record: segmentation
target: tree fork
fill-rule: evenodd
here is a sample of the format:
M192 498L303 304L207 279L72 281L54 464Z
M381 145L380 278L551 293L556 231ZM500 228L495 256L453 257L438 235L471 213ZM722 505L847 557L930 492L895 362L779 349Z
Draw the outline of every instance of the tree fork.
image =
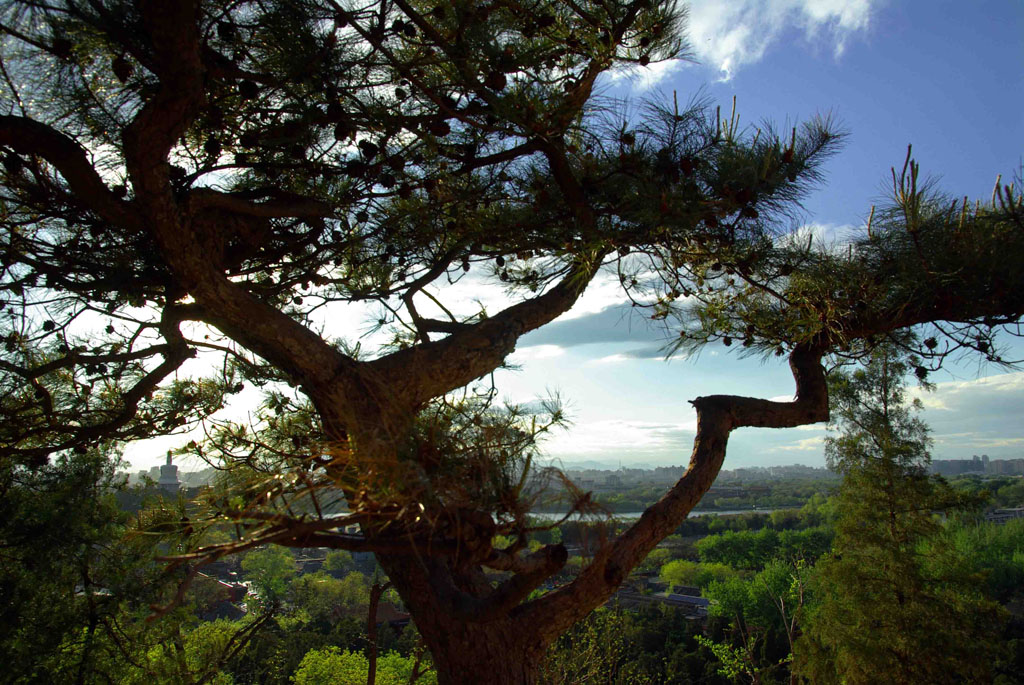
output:
M537 682L545 653L552 639L545 633L525 628L515 609L510 613L485 621L468 621L461 615L439 601L436 576L426 568L442 562L429 558L411 558L407 556L377 555L391 581L402 596L431 655L440 685L460 685L464 683L493 683L497 685L528 685Z
M714 482L724 460L729 434L737 427L791 427L828 419L827 385L821 362L823 347L801 344L790 354L790 365L796 384L796 398L791 402L776 402L748 397L721 395L698 398L692 402L698 412L698 425L689 467L681 479L627 531L598 551L592 563L571 583L528 603L492 611L478 610L472 605L500 601L488 583L474 592L454 578L444 558L425 556L381 554L377 556L409 608L434 659L440 682L532 683L537 680L544 654L558 636L611 597L629 572L666 536L680 524ZM533 589L562 566L553 562L543 573L533 573L528 586Z

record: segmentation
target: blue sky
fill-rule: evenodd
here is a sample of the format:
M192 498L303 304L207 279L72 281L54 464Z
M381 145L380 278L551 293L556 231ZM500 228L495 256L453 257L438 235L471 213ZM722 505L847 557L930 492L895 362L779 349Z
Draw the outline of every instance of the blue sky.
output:
M1024 7L1020 1L717 0L691 3L690 37L699 63L664 63L606 83L609 94L640 97L659 90L685 101L701 86L727 109L735 95L742 120L752 125L767 119L779 125L796 123L819 113L832 112L850 133L846 146L827 166L827 182L805 201L804 224L822 238L841 236L862 226L873 204L882 200L890 167L901 164L910 143L924 173L940 178L940 187L962 196L989 198L997 173L1008 179L1021 169L1024 147ZM567 463L594 461L614 466L686 464L691 449L695 419L688 399L719 392L781 398L792 396L793 382L783 362L739 358L722 347L707 347L698 358L665 361L659 351L664 335L621 303L621 291L609 280L591 284L578 306L560 320L522 339L510 361L521 369L495 374L502 395L513 402L528 402L550 392L561 395L574 425L546 442L546 453ZM937 390L922 397L939 459L986 453L992 458L1024 458L1024 374L968 362L935 375ZM743 429L732 433L725 468L795 463L823 466L822 425L783 430ZM129 447L126 455L139 469L161 462L166 449L189 439L177 437ZM374 313L332 312L328 319L352 338L379 317ZM477 297L497 308L500 291L470 290L464 298Z
M1024 132L1024 2L880 2L869 0L717 0L691 3L691 39L700 64L664 64L611 85L613 94L677 91L682 102L701 85L726 108L735 94L743 121L798 122L818 113L832 112L850 133L845 149L827 164L828 181L805 201L805 220L821 236L841 235L862 226L873 204L882 200L890 167L901 164L909 143L925 174L937 177L941 188L957 194L989 198L997 173L1009 180L1022 167ZM613 287L589 291L579 307L562 320L524 338L512 360L522 367L517 373L498 373L499 386L511 399L525 401L546 389L558 392L565 400L575 426L547 442L547 453L568 463L589 460L611 464L686 464L692 444L695 417L687 401L703 394L730 393L783 398L793 393L792 379L782 363L739 358L722 347L705 349L698 359L665 361L657 352L662 335L616 302ZM995 458L1024 458L1024 374L967 362L935 375L936 391L922 396L937 458L954 458L986 453ZM725 467L797 463L823 466L822 425L785 430L741 429L732 435Z

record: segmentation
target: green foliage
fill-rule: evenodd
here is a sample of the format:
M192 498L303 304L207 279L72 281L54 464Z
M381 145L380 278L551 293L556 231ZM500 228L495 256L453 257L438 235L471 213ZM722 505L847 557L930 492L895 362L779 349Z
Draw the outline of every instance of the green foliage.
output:
M705 596L712 600L708 615L717 616L731 620L740 632L748 633L751 626L756 626L758 631L771 631L778 635L785 635L785 619L778 606L780 598L788 608L794 608L798 601L801 588L803 568L780 560L774 560L756 574L747 578L737 575L728 576L720 580L711 580L705 591Z
M365 620L360 621L352 617L344 617L333 622L328 631L322 632L309 623L297 620L277 620L254 637L245 653L237 656L228 663L228 669L239 683L258 683L262 685L286 685L304 657L311 650L337 644L350 649L360 649L364 647Z
M532 533L531 537L544 545L551 544L558 544L562 542L562 532L560 527L555 527L544 530L540 530ZM541 525L546 522L540 522Z
M774 558L815 560L831 547L832 531L824 526L797 531L785 530L780 532L770 528L764 528L756 532L747 531L739 532L728 531L715 535L710 535L697 542L697 550L704 563L722 563L738 569L757 570Z
M344 574L345 572L353 570L353 558L350 552L343 550L329 550L326 555L322 566L322 570L333 574Z
M550 652L545 667L546 681L552 683L566 683L596 681L613 682L624 662L629 647L624 629L625 620L620 613L604 610L594 611L586 621L577 625L570 634L564 635Z
M999 620L998 607L979 592L979 580L955 549L941 542L941 526L932 511L954 508L963 501L942 480L927 477L927 429L904 400L903 381L908 365L888 348L880 348L862 370L832 376L833 425L843 432L827 440L827 453L832 464L845 475L837 499L836 536L832 553L818 564L812 588L816 602L808 608L803 620L804 632L795 649L797 671L817 683L925 683L986 682L990 677Z
M126 669L121 681L125 685L144 685L152 683L197 682L208 682L214 685L233 685L233 678L221 669L225 654L229 653L239 639L239 632L246 625L224 620L210 622L200 623L190 630L165 635L165 639L144 651L138 649L139 645L133 645L137 651L132 655L139 663L137 668Z
M997 507L1011 507L1024 506L1024 479L1020 478L1016 478L1011 483L999 484L992 494L992 504Z
M709 685L724 685L727 681L716 673L716 667L710 651L697 643L700 627L684 618L682 612L650 606L633 611L602 609L595 611L565 634L549 649L542 669L540 681L546 685L575 685L581 683L607 683L611 685L655 685L700 682Z
M329 647L322 650L312 650L304 656L300 665L293 677L293 682L297 685L330 685L337 683L344 685L365 684L368 670L368 662L363 655L346 650L342 651L335 647Z
M948 546L969 564L970 569L984 578L986 594L1003 603L1024 592L1024 519L1013 519L1004 524L952 522L943 536L934 543L940 546Z
M295 560L290 550L276 546L269 546L251 551L242 558L241 565L246 579L251 582L259 598L260 604L268 608L274 606L283 600L288 591L289 582L297 573Z
M795 617L804 601L808 570L802 562L795 564L777 559L770 562L759 572L748 578L734 576L710 583L703 594L712 601L708 615L729 621L729 637L721 642L706 639L705 643L721 663L720 673L736 681L769 682L771 678L782 677L787 673L796 629Z
M670 549L658 547L652 550L641 564L637 568L638 570L647 571L660 569L663 565L671 559L673 553Z
M722 642L717 642L700 634L696 639L700 645L707 648L720 663L718 673L732 682L743 682L748 680L755 683L760 681L765 668L757 664L754 652L753 636L748 643L736 648L730 644Z
M682 586L705 588L713 581L722 581L739 575L739 571L725 564L711 562L707 563L690 561L683 559L677 559L664 564L660 569L659 576L662 581L668 583L673 587Z
M836 508L835 499L831 497L827 497L820 493L815 493L803 506L800 510L800 519L809 527L820 525L833 523L837 515Z
M310 650L303 658L291 681L295 685L366 685L369 665L368 660L363 654L333 647ZM404 685L409 682L415 667L415 659L408 657L403 657L393 651L378 657L376 671L376 682L382 685ZM436 685L437 677L433 671L426 671L414 682L426 685ZM422 663L419 672L424 670Z
M335 578L323 572L318 572L297 577L290 584L287 596L291 607L296 613L300 612L311 621L326 627L343 615L365 617L369 602L369 584L364 575L358 572L351 572L342 579Z
M693 509L697 512L713 512L717 510L743 510L772 509L782 507L800 507L813 495L834 488L836 482L831 478L818 480L794 480L754 482L744 484L754 486L744 491L741 495L729 497L718 497L705 496ZM614 513L621 513L642 511L658 500L664 493L665 485L636 485L609 492L597 493L597 503Z
M981 497L986 497L988 506L1000 508L1010 508L1024 505L1024 478L1008 476L981 476L973 474L962 474L949 479L950 485L957 489Z
M118 464L116 452L105 448L80 453L70 452L41 467L29 469L6 462L0 486L0 533L5 561L0 567L0 650L5 656L4 682L20 683L111 682L130 684L208 682L223 685L232 681L224 669L227 661L244 653L248 639L264 625L258 620L202 622L196 616L221 597L213 585L200 576L184 595L183 605L150 622L151 607L165 607L183 579L181 570L170 572L154 562L154 556L183 549L193 535L184 531L185 512L181 504L126 491L121 479L114 476ZM117 508L118 498L142 504L131 514Z
M36 672L38 678L61 680L71 674L56 675L66 669L73 673L76 663L52 664L62 671L52 672L38 662L41 656L54 653L61 645L90 641L91 635L84 628L109 613L104 599L97 597L115 569L114 544L121 535L126 517L117 510L113 494L113 461L98 451L80 455L70 454L33 471L0 461L0 537L4 562L0 564L0 652L6 655L4 669L13 680Z

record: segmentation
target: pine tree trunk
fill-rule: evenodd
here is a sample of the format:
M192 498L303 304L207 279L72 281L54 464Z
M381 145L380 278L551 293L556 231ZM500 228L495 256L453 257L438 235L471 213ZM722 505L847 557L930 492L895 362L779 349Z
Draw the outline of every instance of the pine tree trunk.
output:
M441 634L429 634L421 629L421 634L429 646L438 675L438 685L450 685L470 683L485 683L497 685L529 685L537 682L547 646L516 629L512 623L503 620L488 624L453 624L451 630Z
M484 558L473 556L481 548L468 543L489 538L487 525L459 542L461 546L440 548L376 553L379 561L405 603L431 655L441 685L466 683L531 684L538 680L546 650L558 636L613 595L627 574L663 539L674 530L711 486L722 464L730 432L740 426L785 427L817 422L828 418L828 397L820 349L808 345L795 348L789 360L798 387L794 402L779 402L746 397L719 395L698 398L692 402L698 413L698 428L689 468L677 484L626 531L607 543L572 582L529 602L529 593L565 562L566 548L554 545L537 551L540 556L520 560L522 565L508 577L509 566L502 567L502 576L485 572ZM394 529L380 528L387 540L401 539ZM473 529L468 517L463 532ZM375 532L371 526L368 537L372 544Z
M436 577L432 582L423 564L437 563L436 560L419 560L379 553L378 558L405 603L430 654L438 676L439 685L462 685L468 683L504 685L529 685L537 682L547 648L556 635L549 626L538 626L533 630L529 629L515 610L503 613L487 620L469 620L442 601L445 591L437 585Z

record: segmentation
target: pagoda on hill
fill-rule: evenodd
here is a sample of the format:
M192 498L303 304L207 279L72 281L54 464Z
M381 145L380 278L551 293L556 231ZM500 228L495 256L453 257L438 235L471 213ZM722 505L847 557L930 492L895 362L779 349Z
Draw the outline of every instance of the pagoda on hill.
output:
M178 467L172 463L172 456L169 450L167 456L165 465L160 466L160 475L158 481L159 487L170 494L175 494L179 491L180 483L178 476Z

